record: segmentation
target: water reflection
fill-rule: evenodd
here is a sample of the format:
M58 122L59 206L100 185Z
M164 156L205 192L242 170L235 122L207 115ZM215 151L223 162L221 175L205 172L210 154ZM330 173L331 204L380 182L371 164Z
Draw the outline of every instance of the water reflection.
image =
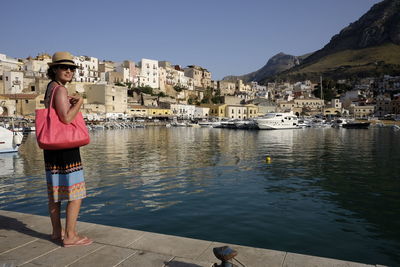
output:
M399 136L387 129L354 130L338 129L311 129L272 131L240 131L221 129L170 128L151 128L93 132L91 145L81 148L89 196L85 201L82 212L82 219L119 226L191 237L358 261L391 265L399 264L400 246L400 218L397 212L400 206L400 167L397 163L400 159ZM0 208L46 214L46 197L42 154L32 134L16 156L0 160L6 166L0 176ZM268 154L271 158L271 163L264 160Z

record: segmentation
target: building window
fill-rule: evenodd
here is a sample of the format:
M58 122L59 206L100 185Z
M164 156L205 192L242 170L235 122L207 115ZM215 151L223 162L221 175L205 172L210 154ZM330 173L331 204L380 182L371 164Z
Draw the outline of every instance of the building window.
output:
M6 81L8 81L8 76L6 76Z
M115 101L115 96L112 96L112 101Z
M25 100L25 103L28 104L30 102L27 100Z
M35 86L31 86L31 91L35 91Z

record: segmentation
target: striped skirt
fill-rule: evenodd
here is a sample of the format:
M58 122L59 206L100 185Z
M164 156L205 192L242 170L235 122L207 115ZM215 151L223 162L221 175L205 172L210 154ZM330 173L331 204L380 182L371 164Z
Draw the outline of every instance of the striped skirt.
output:
M62 150L44 150L44 157L49 200L56 202L63 200L67 200L70 201L85 198L86 196L86 190L79 148L75 148Z

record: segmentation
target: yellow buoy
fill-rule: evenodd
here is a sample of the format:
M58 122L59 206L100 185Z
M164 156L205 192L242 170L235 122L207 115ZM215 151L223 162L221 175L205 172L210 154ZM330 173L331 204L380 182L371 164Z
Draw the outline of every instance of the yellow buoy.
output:
M272 157L268 156L266 158L266 163L270 163L271 162L271 158Z

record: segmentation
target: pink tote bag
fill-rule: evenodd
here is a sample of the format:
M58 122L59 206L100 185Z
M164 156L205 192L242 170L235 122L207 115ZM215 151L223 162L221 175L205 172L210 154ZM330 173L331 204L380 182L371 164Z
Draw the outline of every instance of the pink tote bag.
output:
M36 110L36 117L35 122L37 142L40 148L47 150L57 150L73 148L83 146L89 144L90 140L89 134L81 112L79 112L71 123L67 124L64 123L60 120L56 111L53 107L53 100L55 92L60 86L56 86L53 90L49 107L44 109L40 109Z

